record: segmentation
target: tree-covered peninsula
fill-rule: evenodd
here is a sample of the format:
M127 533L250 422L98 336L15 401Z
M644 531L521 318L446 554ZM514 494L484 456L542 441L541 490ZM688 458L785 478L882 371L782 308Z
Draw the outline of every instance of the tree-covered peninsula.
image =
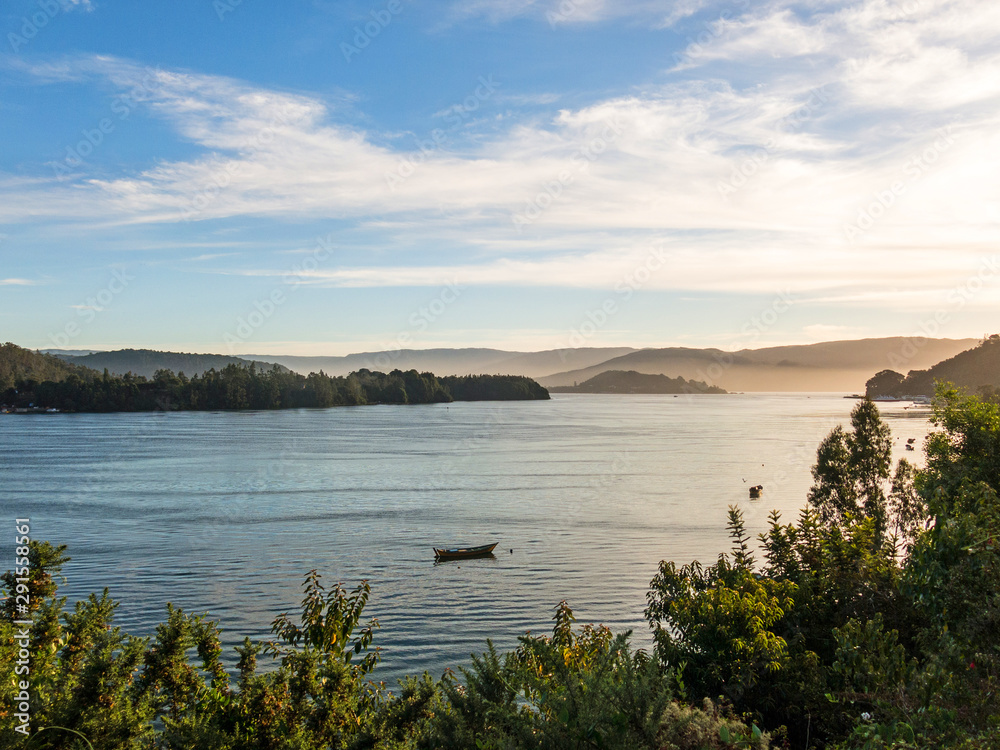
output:
M987 399L1000 400L1000 335L994 334L984 338L976 347L960 353L925 370L911 370L905 375L890 369L882 370L866 382L866 394L868 398L877 399L907 398L914 396L929 397L934 393L937 382L948 382L976 393Z
M725 390L717 386L710 385L702 381L688 380L679 376L674 378L661 374L648 374L634 371L610 370L601 373L577 385L571 386L556 386L549 388L553 392L566 393L617 394L727 394Z
M78 412L132 412L198 410L262 410L313 407L319 408L373 404L422 404L464 401L549 399L548 391L530 378L504 375L449 376L441 378L426 372L392 370L389 374L363 369L343 377L311 372L307 377L280 367L263 368L233 364L192 377L166 370L158 370L152 378L127 374L120 376L68 365L58 370L58 360L8 344L0 352L0 372L9 372L8 386L0 394L0 403L9 409L56 410ZM3 367L7 355L17 359L17 366Z

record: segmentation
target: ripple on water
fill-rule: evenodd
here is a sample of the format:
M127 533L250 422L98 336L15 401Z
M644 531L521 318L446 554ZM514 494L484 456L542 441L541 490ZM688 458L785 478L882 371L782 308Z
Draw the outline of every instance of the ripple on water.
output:
M854 402L830 395L797 396L755 394L683 399L653 396L557 396L548 402L234 413L74 415L0 419L0 505L8 518L31 516L34 537L70 545L65 592L72 600L107 587L122 603L116 618L130 632L149 634L164 617L166 601L221 621L226 645L268 636L273 616L298 607L304 573L316 567L327 583L369 580L373 591L366 613L382 622L375 642L385 647L378 677L393 685L400 676L459 666L491 638L501 648L511 647L524 631L549 632L555 605L566 598L581 622L602 622L617 630L632 629L637 646L651 647L650 634L642 616L648 584L660 559L711 561L728 546L725 523L727 505L741 505L752 535L765 529L771 507L791 518L803 505L817 444L836 423L846 421ZM430 547L488 541L500 541L496 558L434 565ZM908 437L922 441L928 430L926 416L884 404L900 458ZM763 500L749 502L746 484L764 484Z

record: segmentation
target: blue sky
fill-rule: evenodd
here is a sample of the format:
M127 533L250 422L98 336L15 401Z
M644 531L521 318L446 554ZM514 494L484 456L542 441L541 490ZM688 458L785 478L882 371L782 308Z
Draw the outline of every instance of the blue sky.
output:
M980 336L995 331L999 299L1000 7L986 0L767 0L648 2L641 0L472 0L468 2L184 0L156 4L103 0L9 0L0 15L0 338L36 348L153 348L240 353L336 354L396 347L481 346L528 350L575 346L718 346L726 349L884 335Z

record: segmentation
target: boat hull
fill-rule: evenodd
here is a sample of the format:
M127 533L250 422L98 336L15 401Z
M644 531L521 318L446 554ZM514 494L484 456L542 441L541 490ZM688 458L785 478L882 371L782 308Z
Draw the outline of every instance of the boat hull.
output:
M435 557L440 560L447 559L464 559L491 555L498 543L473 547L445 549L433 548L435 553Z

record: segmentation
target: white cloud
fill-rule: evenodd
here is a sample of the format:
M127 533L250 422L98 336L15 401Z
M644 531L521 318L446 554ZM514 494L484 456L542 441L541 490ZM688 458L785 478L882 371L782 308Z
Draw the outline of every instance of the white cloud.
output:
M792 291L799 304L894 306L898 310L917 310L943 305L945 291L966 287L984 259L972 256L959 258L928 252L902 257L888 253L873 255L866 251L822 251L805 254L774 249L751 255L739 248L696 250L665 241L656 245L636 244L577 254L550 254L543 258L506 257L486 262L442 265L336 267L295 272L296 283L327 288L438 286L449 284L530 287L556 286L601 289L688 290L750 294ZM1000 303L1000 286L973 294L962 304L982 307ZM281 278L289 276L287 269L252 269L217 271L229 275ZM859 281L875 288L858 292ZM987 259L996 267L1000 257ZM892 279L892 287L886 288L886 279Z
M987 41L1000 33L1000 11L984 2L929 0L900 4L868 0L850 5L816 2L811 16L777 1L711 25L710 40L691 53L683 75L654 86L484 132L459 154L427 140L422 151L400 139L343 124L336 106L311 96L268 90L221 77L148 69L110 58L90 58L65 68L105 76L124 89L141 88L147 113L170 122L181 137L202 149L200 157L166 162L140 173L61 184L38 178L0 177L0 220L47 218L110 222L158 223L248 216L352 221L395 252L434 245L471 250L474 258L427 268L399 262L387 267L340 268L316 275L316 283L335 285L435 284L457 273L470 282L605 286L655 240L667 241L675 253L667 288L769 291L786 283L842 303L866 299L892 279L925 302L952 283L957 270L1000 240L1000 187L994 178L1000 159L1000 53ZM553 5L528 1L484 2L466 6L470 13L504 16L541 12ZM580 5L582 18L613 12L597 1ZM738 85L729 79L752 68L754 84ZM646 4L625 4L637 14ZM700 2L682 6L695 13Z

